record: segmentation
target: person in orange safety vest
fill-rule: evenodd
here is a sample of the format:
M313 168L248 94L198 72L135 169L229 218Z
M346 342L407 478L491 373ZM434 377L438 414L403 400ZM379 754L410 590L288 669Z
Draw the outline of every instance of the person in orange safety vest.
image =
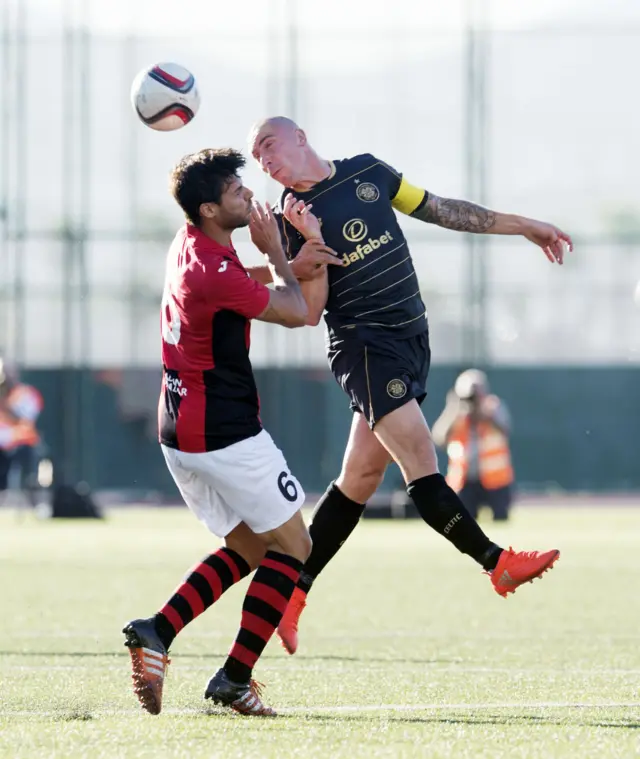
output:
M437 445L447 450L448 458L447 482L456 491L471 514L476 518L480 505L486 505L491 508L496 520L507 520L513 496L514 475L509 442L511 424L509 413L504 403L496 395L490 394L486 374L476 369L469 369L458 376L453 389L448 394L445 408L433 427L433 437Z
M42 396L36 388L18 381L17 375L1 357L0 360L0 491L6 490L11 483L11 472L17 473L17 486L29 490L29 480L34 478L40 436L36 427L36 423L43 406Z

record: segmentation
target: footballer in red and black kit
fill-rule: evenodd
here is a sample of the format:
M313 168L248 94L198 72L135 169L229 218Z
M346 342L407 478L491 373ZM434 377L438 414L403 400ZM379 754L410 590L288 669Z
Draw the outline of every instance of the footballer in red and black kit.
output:
M167 447L193 453L216 450L256 435L261 431L258 394L249 357L251 320L263 313L269 301L269 288L251 278L232 247L226 247L209 238L193 225L187 224L178 231L167 257L167 272L161 313L163 383L159 406L159 441Z
M236 150L203 150L182 159L171 173L172 192L188 221L178 232L168 252L161 316L163 378L158 413L160 447L170 472L187 506L225 545L200 561L153 617L132 620L123 629L131 657L134 691L145 710L155 715L161 712L169 649L178 632L218 600L227 589L255 570L243 603L240 630L224 664L206 685L205 698L250 716L274 716L252 677L253 669L281 619L310 548L310 537L299 509L304 501L304 490L289 469L284 456L260 422L258 394L249 357L251 320L255 318L289 327L305 326L308 311L301 289L286 260L275 216L253 201L253 193L243 185L238 172L246 161ZM255 279L239 260L231 239L233 230L249 225L252 240L266 257L268 267L256 267ZM325 246L313 246L318 259L334 257ZM270 290L260 279L274 282Z

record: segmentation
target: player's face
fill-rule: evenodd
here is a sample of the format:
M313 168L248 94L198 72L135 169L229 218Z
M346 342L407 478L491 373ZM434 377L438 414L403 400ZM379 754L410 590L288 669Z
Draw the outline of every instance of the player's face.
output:
M249 222L251 210L251 200L253 197L253 192L242 184L242 179L235 177L227 184L226 188L221 197L218 213L218 222L221 227L228 229L232 229L247 226Z
M254 138L252 146L252 153L264 172L284 186L290 187L303 178L302 173L304 165L304 142L301 131L267 124Z

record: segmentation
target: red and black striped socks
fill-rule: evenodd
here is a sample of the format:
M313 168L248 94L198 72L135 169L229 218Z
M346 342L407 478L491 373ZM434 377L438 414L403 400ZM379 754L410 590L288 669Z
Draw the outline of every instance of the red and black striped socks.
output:
M240 630L224 666L227 676L236 683L245 683L249 681L254 666L280 622L299 577L303 563L291 556L273 551L268 551L258 568L249 587L243 604Z
M224 547L209 556L193 568L187 578L176 590L174 594L155 616L155 628L167 650L181 629L198 616L220 598L222 594L234 584L249 574L251 570L247 562L236 552L231 549Z

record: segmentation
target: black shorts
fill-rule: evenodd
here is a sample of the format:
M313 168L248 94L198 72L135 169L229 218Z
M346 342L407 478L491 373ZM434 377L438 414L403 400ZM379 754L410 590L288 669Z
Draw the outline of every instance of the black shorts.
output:
M330 347L328 355L330 367L338 383L351 399L350 409L364 414L371 429L384 416L415 398L420 403L424 400L431 356L428 330L417 335L405 339L382 338L364 341L353 338L337 341Z

